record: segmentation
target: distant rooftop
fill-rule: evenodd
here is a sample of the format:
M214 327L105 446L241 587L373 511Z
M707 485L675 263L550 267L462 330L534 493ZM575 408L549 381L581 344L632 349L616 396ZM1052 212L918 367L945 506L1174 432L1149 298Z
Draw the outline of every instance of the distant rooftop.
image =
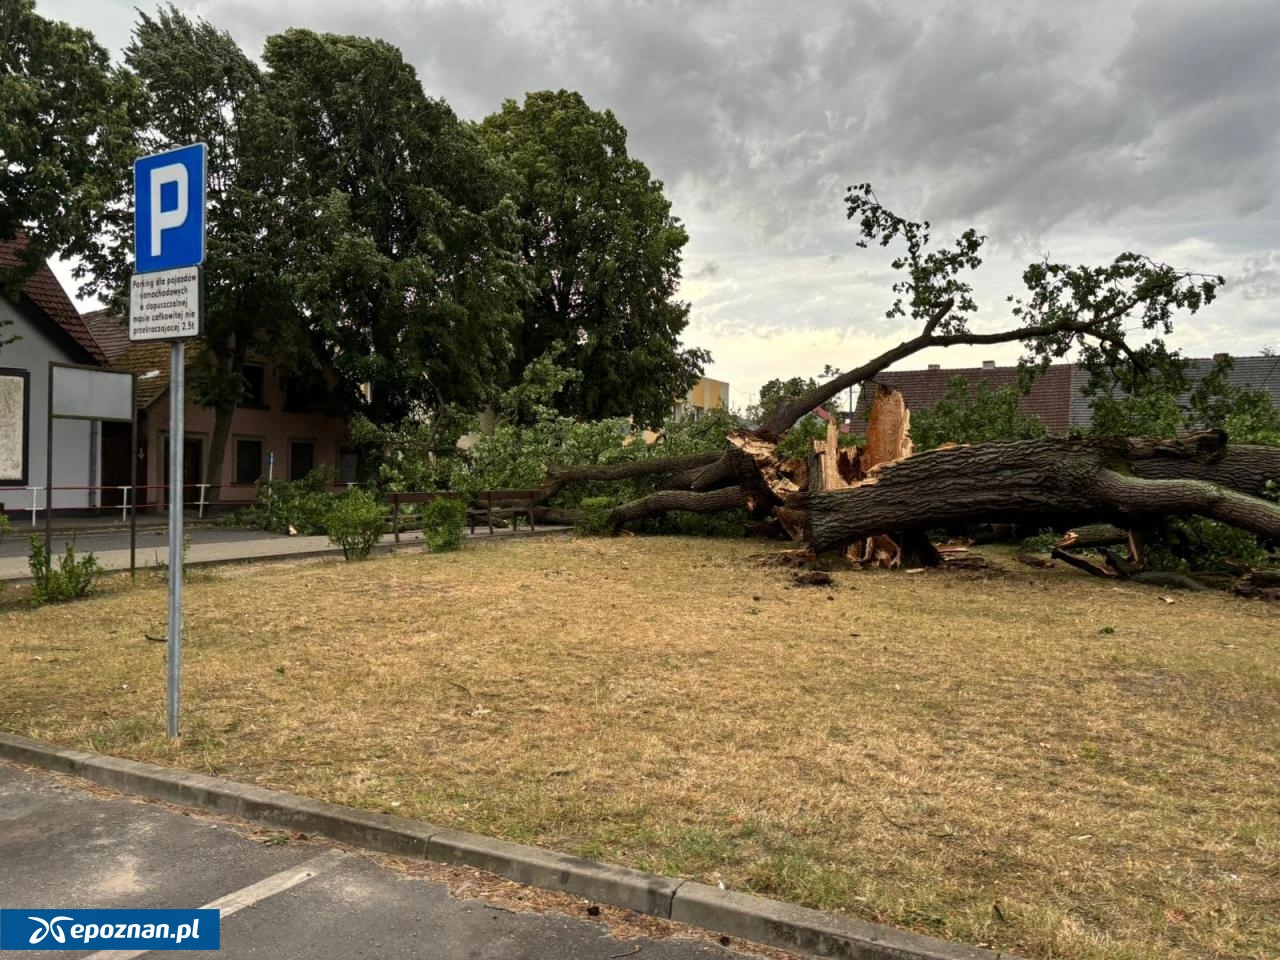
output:
M106 355L82 319L78 311L49 267L44 262L24 282L22 292L30 301L51 319L99 364L106 364ZM25 237L12 240L0 242L0 265L9 268L20 267L23 262L21 254L26 247Z

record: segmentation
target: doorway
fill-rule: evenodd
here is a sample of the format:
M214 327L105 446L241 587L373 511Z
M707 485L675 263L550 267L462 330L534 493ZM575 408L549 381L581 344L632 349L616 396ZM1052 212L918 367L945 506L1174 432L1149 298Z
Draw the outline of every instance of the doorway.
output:
M198 485L203 482L203 437L186 436L184 444L183 485L183 504L199 501ZM170 475L169 436L165 433L162 444L163 464L163 480L164 488L159 499L162 503L169 503Z

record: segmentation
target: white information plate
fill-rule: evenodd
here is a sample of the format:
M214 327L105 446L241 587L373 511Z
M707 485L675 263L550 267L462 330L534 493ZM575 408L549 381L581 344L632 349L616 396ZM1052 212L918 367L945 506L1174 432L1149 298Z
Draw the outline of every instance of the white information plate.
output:
M183 267L169 270L132 274L130 291L129 340L134 341L173 340L197 337L201 332L203 315L202 302L203 285L200 267Z
M50 362L52 413L53 418L119 421L128 422L134 418L134 386L132 374Z

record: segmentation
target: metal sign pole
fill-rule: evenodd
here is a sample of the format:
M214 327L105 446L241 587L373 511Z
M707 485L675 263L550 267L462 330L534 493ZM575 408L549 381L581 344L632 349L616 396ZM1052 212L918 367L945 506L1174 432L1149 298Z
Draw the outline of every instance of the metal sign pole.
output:
M201 142L142 157L134 161L134 272L130 282L129 340L171 342L169 453L169 593L166 727L170 739L180 735L180 691L182 628L184 465L185 428L184 417L185 338L200 337L203 327L203 272L206 249L207 181L207 147Z
M49 361L48 373L46 450L45 503L45 559L46 565L43 586L47 592L53 562L52 541L52 505L54 454L54 373L55 361Z
M172 341L170 389L171 404L169 438L170 447L169 562L167 734L171 739L179 736L181 654L182 638L183 533L183 489L185 428L184 417L184 382L185 340Z
M137 513L138 479L138 423L137 400L137 376L135 372L132 380L130 401L132 414L130 436L130 486L129 490L130 504L129 516L130 532L130 580L136 579Z

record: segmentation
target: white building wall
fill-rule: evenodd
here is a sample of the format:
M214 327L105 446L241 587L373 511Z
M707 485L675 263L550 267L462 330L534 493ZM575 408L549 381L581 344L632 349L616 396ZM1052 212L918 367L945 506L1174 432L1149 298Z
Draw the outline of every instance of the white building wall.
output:
M0 328L0 340L16 334L19 339L0 347L0 367L30 370L30 390L26 426L28 441L27 486L46 487L47 441L48 366L50 361L72 363L83 362L72 357L42 331L37 328L5 298L0 297L0 318L10 320L10 324ZM87 487L96 484L96 464L92 455L93 422L78 420L54 420L54 487ZM30 490L0 486L0 499L8 512L30 509L33 494ZM55 509L88 507L91 502L88 490L56 491L52 502ZM43 508L45 494L41 491L39 505Z

